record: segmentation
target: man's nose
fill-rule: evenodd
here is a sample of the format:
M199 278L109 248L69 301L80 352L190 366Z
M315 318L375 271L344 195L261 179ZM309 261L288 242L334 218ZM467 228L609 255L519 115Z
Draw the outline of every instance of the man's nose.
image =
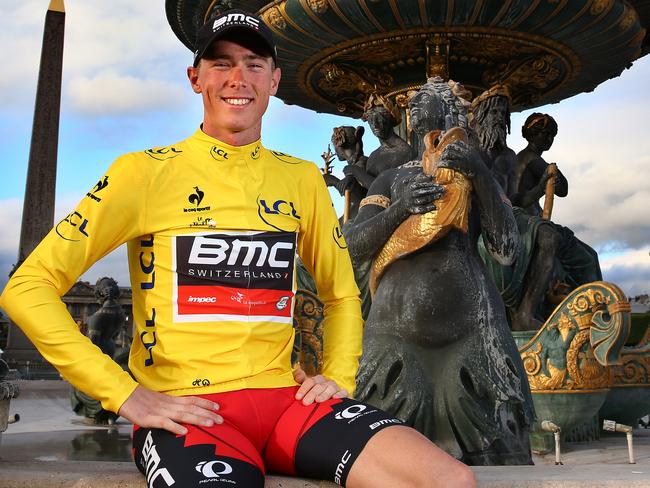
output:
M231 86L243 86L246 84L246 80L244 72L241 67L236 66L231 69L229 81Z

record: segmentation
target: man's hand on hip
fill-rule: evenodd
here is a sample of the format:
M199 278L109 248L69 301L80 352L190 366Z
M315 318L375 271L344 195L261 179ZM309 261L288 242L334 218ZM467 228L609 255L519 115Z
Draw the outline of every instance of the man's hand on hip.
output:
M295 398L302 401L303 405L309 405L315 402L320 403L332 398L344 398L348 396L348 391L340 388L336 382L321 375L317 375L313 377L308 377L302 369L297 369L294 373L294 379L301 385L296 394Z
M119 415L142 427L155 428L161 428L179 435L187 434L187 429L179 423L191 424L210 427L215 424L223 423L223 418L215 412L219 409L219 405L211 401L197 397L190 396L184 397L178 397L150 390L139 385L127 399L118 411Z

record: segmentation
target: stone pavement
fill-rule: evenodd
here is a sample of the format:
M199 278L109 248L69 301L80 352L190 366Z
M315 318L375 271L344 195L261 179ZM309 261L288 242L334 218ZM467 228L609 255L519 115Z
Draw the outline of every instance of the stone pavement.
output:
M20 422L10 425L5 433L0 435L0 488L66 487L81 488L145 488L144 480L130 460L130 424L122 419L112 428L88 426L71 411L68 398L69 385L61 381L21 381L21 395L11 402L10 413L18 413L21 417ZM473 467L481 488L585 488L650 487L650 430L636 429L635 434L635 455L637 463L633 465L627 463L627 448L624 434L605 437L598 442L562 445L564 466L554 466L554 455L534 456L535 466L515 467ZM332 488L338 485L319 481L268 476L265 488Z

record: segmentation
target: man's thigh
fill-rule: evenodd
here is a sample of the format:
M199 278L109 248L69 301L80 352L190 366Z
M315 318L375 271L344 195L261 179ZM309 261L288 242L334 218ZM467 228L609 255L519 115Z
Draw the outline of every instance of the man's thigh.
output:
M325 402L305 406L299 401L294 402L280 418L268 442L264 452L264 460L269 471L327 480L344 485L351 467L369 440L378 432L387 427L403 423L401 421L374 407L351 399L331 399Z
M213 487L263 488L264 484L264 468L260 455L251 443L231 425L222 424L209 429L190 425L184 425L190 430L186 436L178 436L162 429L134 428L133 445L135 463L140 471L145 475L148 488L165 488L171 486L176 488Z

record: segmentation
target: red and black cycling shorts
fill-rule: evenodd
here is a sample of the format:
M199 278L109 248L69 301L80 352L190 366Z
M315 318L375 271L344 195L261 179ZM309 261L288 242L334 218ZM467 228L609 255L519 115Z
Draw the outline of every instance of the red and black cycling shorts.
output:
M349 399L334 399L305 406L294 398L297 387L272 389L250 389L201 396L219 404L224 423L208 427L185 424L188 434L180 436L161 429L134 427L133 446L136 466L146 476L148 488L220 487L264 487L264 473L271 472L332 481L344 486L349 470L370 438L383 428L402 423L375 407Z

